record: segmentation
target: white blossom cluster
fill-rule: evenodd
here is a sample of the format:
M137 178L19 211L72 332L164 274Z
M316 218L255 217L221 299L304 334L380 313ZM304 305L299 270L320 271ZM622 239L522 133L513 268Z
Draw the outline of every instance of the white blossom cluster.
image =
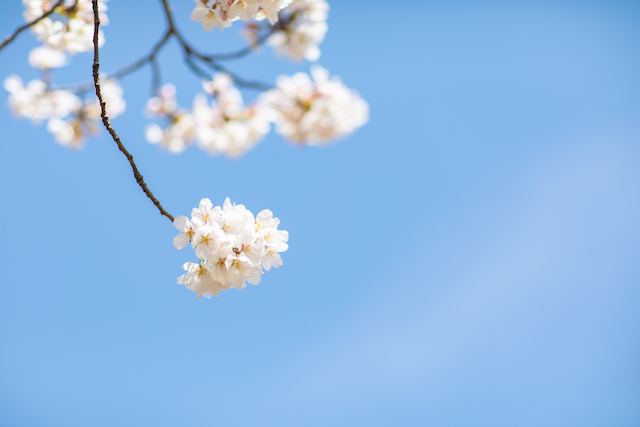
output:
M260 20L267 19L271 25L275 24L278 19L278 12L290 4L292 0L195 0L196 5L191 14L191 20L197 22L202 22L202 26L205 31L210 31L217 26L221 30L227 27L230 27L233 21L240 20L247 21L253 19Z
M147 126L146 137L149 142L159 144L173 153L179 153L194 141L200 147L211 155L225 154L230 157L238 157L260 142L269 131L270 125L266 112L256 104L245 106L240 91L234 87L231 79L227 74L217 73L211 81L203 82L204 92L214 100L210 102L204 94L197 94L191 112L177 108L175 87L167 84L161 88L157 97L151 98L147 104L147 111L151 116L168 118L169 124L164 130L157 123Z
M213 295L219 296L219 291L233 288L242 289L247 281L254 285L259 283L264 269L268 271L273 267L277 268L283 263L279 253L288 250L288 232L277 229L280 219L274 218L271 210L262 210L256 217L242 205L234 205L227 197L222 207L214 207L209 199L201 199L199 207L192 210L191 219L181 215L174 219L174 224L180 232L173 240L174 247L181 250L190 243L199 259L198 263L187 262L182 267L187 272L178 278L177 283L197 293L198 299L202 295L209 298Z
M10 93L9 104L12 111L16 116L26 118L37 124L48 119L47 128L61 145L73 148L82 148L86 133L95 133L97 128L97 122L100 118L101 110L97 97L84 101L70 90L50 89L43 80L35 79L25 85L19 76L11 75L4 80L4 87ZM106 102L109 115L115 117L123 113L127 105L122 97L123 91L116 80L107 80L101 83L103 97Z
M211 155L224 154L230 157L237 157L244 154L262 140L269 131L271 123L275 123L277 132L300 145L318 145L325 144L354 131L368 121L368 105L356 93L344 86L337 77L329 78L328 71L315 66L312 70L313 80L308 74L298 73L292 76L280 76L277 81L277 87L265 92L252 104L245 106L240 91L233 86L232 80L227 74L217 73L211 81L203 82L204 91L215 100L209 103L204 93L196 96L191 110L179 109L176 99L176 89L172 84L161 87L157 95L148 101L146 111L152 117L164 117L168 123L164 128L154 123L146 127L146 138L150 143L157 144L173 153L180 153L194 142Z
M320 57L321 53L318 46L323 41L328 28L327 23L329 4L324 0L294 0L283 12L280 18L283 22L282 29L274 31L272 35L268 38L267 43L273 47L277 53L297 61L304 59L311 61L317 61Z
M52 87L50 70L65 66L68 62L67 53L74 54L93 50L94 16L91 0L65 0L52 14L33 25L32 30L44 44L31 50L28 58L30 66L43 71L44 78L32 80L25 85L20 77L13 75L6 78L4 82L5 89L10 93L9 104L12 111L16 116L26 118L37 124L48 120L47 128L61 145L76 148L82 147L87 134L96 133L101 112L97 98L86 99L71 91ZM115 117L123 113L126 107L122 90L117 81L107 80L102 83L102 93L107 105L109 116ZM53 8L54 0L23 0L25 22L32 22ZM103 25L109 23L106 14L100 12L100 18ZM106 0L100 0L99 5L100 10L106 10ZM104 43L104 37L101 31L99 35L100 44Z
M41 20L32 27L32 31L49 47L56 50L73 54L93 50L94 21L92 4L92 0L66 0L51 15ZM22 0L25 9L23 16L26 22L30 22L40 17L44 13L50 10L53 5L54 0ZM100 13L101 24L105 26L109 22L106 14ZM100 0L99 8L102 12L107 10L106 4L107 0ZM100 47L104 42L104 36L100 30L99 37Z
M277 80L277 87L263 94L261 102L268 108L274 110L274 119L277 132L297 144L316 145L324 145L351 132L365 124L368 120L368 104L353 91L343 85L339 78L335 77L329 78L329 72L325 69L315 66L311 72L311 77L304 73L297 73L292 76L280 76Z
M164 148L175 154L184 151L187 146L191 144L195 136L195 124L190 111L185 110L178 107L176 97L176 88L171 84L166 84L158 90L157 96L153 97L147 102L146 109L146 113L152 117L164 117L168 119L169 123L164 129L155 123L147 126L145 133L147 141L153 144L158 144Z
M211 82L205 82L203 86L208 95L215 97L215 101L209 104L205 96L200 95L195 98L193 108L193 115L196 126L196 139L199 146L212 155L223 153L231 157L237 157L244 154L263 139L270 129L269 119L264 109L255 104L245 106L240 91L233 86L232 80L227 74L217 73Z

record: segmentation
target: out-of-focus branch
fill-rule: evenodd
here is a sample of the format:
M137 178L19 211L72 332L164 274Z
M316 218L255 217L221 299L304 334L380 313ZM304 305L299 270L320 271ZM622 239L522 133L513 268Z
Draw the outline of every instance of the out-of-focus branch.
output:
M199 52L191 46L177 28L170 5L168 0L161 0L168 27L168 33L173 34L182 48L185 61L191 70L196 74L206 79L211 77L196 65L193 60L194 57L201 61L213 70L226 73L232 78L237 85L250 89L265 90L271 89L273 86L260 82L244 80L239 77L220 64L214 55L206 55ZM245 55L251 51L246 51L248 52L240 55Z
M0 44L0 51L7 45L11 42L23 31L38 23L38 22L54 13L55 9L61 5L65 0L58 0L49 10L36 19L18 28L11 34L4 39Z
M259 37L257 39L254 43L238 51L224 54L203 55L203 59L214 61L219 61L239 59L253 52L258 47L263 45L271 35L278 31L286 32L288 25L295 19L297 12L296 12L285 18L281 14L276 25L268 25L265 33Z
M254 47L264 43L271 34L278 29L284 28L281 22L277 27L273 27L257 41L255 45L233 53L208 55L199 52L191 46L177 28L168 0L161 0L165 17L167 22L167 28L161 39L157 42L148 54L132 63L112 73L104 73L105 79L120 79L148 64L152 67L152 93L156 93L160 85L160 68L157 60L157 56L171 38L175 37L182 50L184 60L190 71L199 77L206 80L211 78L210 72L202 69L193 59L197 59L211 70L228 74L238 86L262 91L272 89L273 86L261 82L245 80L222 65L220 61L240 58L252 52ZM76 93L81 94L93 88L94 82L87 82L79 84L61 86L57 88L71 90Z
M162 48L169 40L172 34L172 31L166 31L161 40L157 42L149 54L133 63L129 65L122 68L114 73L108 74L109 78L119 79L124 76L133 72L140 68L146 64L155 62L156 58L158 54Z
M99 57L98 38L100 22L98 10L98 0L92 0L94 16L94 38L93 36L94 48L93 77L96 94L99 100L101 108L101 116L103 124L110 134L120 150L127 158L132 168L134 176L138 184L159 210L161 214L173 221L174 217L166 211L148 188L131 155L124 146L111 124L106 111L106 104L102 96L100 83L99 70Z

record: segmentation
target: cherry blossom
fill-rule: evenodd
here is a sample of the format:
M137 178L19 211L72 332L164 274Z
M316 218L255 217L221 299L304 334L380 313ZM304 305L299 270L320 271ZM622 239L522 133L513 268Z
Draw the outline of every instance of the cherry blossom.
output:
M212 155L224 154L230 157L239 157L260 142L270 130L270 112L257 103L245 105L239 90L233 86L233 82L227 74L217 73L211 81L202 82L206 94L200 93L194 99L192 110L177 108L175 88L171 85L165 85L159 91L159 95L148 100L146 112L152 117L164 118L168 124L164 129L156 124L148 125L145 138L151 143L158 144L176 154L183 151L194 142L205 151Z
M202 294L206 297L218 296L219 291L233 288L240 289L244 288L247 281L251 284L258 284L264 271L282 265L281 252L288 250L288 232L277 229L279 222L268 209L261 211L256 217L242 205L233 204L228 197L221 207L213 207L209 199L202 199L198 208L193 209L191 219L181 215L174 219L174 224L180 232L173 240L174 247L181 249L187 246L190 241L200 263L186 263L183 267L187 272L178 278L178 283L197 293L198 299Z
M328 29L326 22L329 8L328 2L321 0L293 0L290 6L285 9L281 18L285 23L281 30L276 30L268 39L268 44L275 48L277 54L286 56L296 61L304 59L311 61L317 61L321 53L318 46L323 40Z
M343 85L339 78L335 77L329 78L328 70L315 66L311 72L311 76L304 73L297 73L292 76L280 76L277 80L277 87L264 93L261 99L264 108L272 109L275 114L276 131L297 144L306 145L325 145L352 132L363 125L368 121L368 104L354 92Z
M32 30L48 47L73 54L93 50L93 35L94 29L92 0L65 0L62 5L57 8L54 13L41 20L31 28ZM32 21L51 9L53 1L49 0L22 0L25 7L23 16L26 22ZM108 24L108 18L104 12L107 8L106 4L107 0L98 1L100 12L100 18L102 26ZM100 47L104 42L104 36L101 30L99 36Z
M233 21L240 20L247 21L252 19L261 20L267 19L272 26L278 21L278 12L290 4L292 0L195 0L196 4L190 16L192 21L201 22L203 30L210 31L217 26L221 30L230 26Z
M24 85L20 77L14 75L6 78L3 86L10 93L9 100L9 106L15 115L26 118L39 125L43 120L48 120L47 130L54 135L55 140L62 145L71 148L82 148L87 134L93 134L97 132L101 111L97 98L94 96L90 99L83 102L79 96L68 90L56 89L49 88L44 81L36 79ZM114 118L122 114L126 108L122 89L116 80L105 80L102 84L102 93L107 105L107 111L110 117Z

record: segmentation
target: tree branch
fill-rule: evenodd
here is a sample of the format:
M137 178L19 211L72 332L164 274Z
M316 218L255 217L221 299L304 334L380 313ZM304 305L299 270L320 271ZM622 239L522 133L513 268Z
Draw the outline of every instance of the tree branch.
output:
M92 0L94 16L94 38L93 36L94 48L93 77L96 94L99 100L101 108L101 116L103 124L110 134L120 150L127 158L132 168L136 181L143 191L151 200L154 204L159 209L160 213L168 218L173 222L174 217L166 211L148 188L131 155L124 146L111 124L106 111L106 104L102 96L99 75L99 58L98 37L100 22L98 10L98 0Z
M248 81L240 78L225 67L219 64L215 55L205 55L200 53L189 44L184 37L178 30L174 20L170 5L168 0L161 0L169 29L168 33L173 34L182 48L185 61L189 67L193 72L206 80L210 78L208 74L199 68L193 61L192 56L205 63L208 67L216 71L223 72L229 75L237 85L250 89L265 90L273 89L273 86L260 82L252 81ZM233 58L239 57L248 54L250 50L244 53L245 49L239 52L234 56L230 54Z
M36 19L18 28L11 34L4 39L0 45L0 51L7 45L11 42L23 31L38 23L38 22L54 13L55 9L61 5L65 0L58 0L51 8L51 9L46 12L42 15Z

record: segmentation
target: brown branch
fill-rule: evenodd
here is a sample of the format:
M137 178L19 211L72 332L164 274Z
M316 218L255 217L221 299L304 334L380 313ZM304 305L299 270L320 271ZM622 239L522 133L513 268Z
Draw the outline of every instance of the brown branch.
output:
M98 37L100 22L98 10L98 0L92 0L94 16L94 38L93 36L94 48L93 77L96 94L99 100L101 108L101 116L103 124L110 134L120 150L127 158L132 168L134 176L138 184L159 210L161 214L167 217L173 222L174 217L166 211L148 188L131 155L124 146L111 124L106 111L106 104L102 96L99 75L99 58Z
M204 58L209 60L216 61L230 60L242 58L255 50L266 42L274 33L280 32L287 32L288 27L295 18L298 12L297 11L287 16L280 13L277 25L266 25L267 29L265 33L259 37L254 43L244 48L234 52L222 54L207 55Z
M165 32L165 33L160 41L158 41L149 54L133 63L124 67L117 71L108 75L109 78L119 79L135 71L147 63L151 63L155 61L158 54L162 48L168 41L173 33L169 30Z
M261 36L252 44L244 48L234 52L219 54L210 55L206 55L205 58L214 61L219 61L228 60L239 59L251 53L266 42L267 39L276 31L276 27L271 27L271 29L267 32Z
M200 61L213 71L227 73L237 85L245 88L265 91L273 88L273 86L260 82L243 79L219 63L220 61L239 58L251 52L250 47L234 53L218 55L206 55L199 52L191 46L177 28L171 10L171 6L168 0L161 0L168 27L161 39L157 42L148 54L130 64L125 66L114 72L105 74L104 79L119 79L139 69L147 64L151 65L153 78L152 89L154 94L159 86L159 67L156 61L159 53L171 38L175 37L182 50L184 61L192 73L205 80L212 78L210 74L195 63L194 58ZM91 90L94 86L94 82L83 82L85 83L59 86L58 89L67 89L79 94ZM264 42L277 27L273 27L270 31L260 39L260 43ZM276 29L281 30L282 24Z
M162 38L160 39L148 54L132 63L122 67L117 71L110 73L105 73L104 80L116 79L120 79L136 71L146 64L151 64L152 68L157 67L157 57L160 51L170 38L172 34L170 31L166 31ZM81 83L56 86L57 89L63 89L70 90L78 94L82 94L94 88L94 81L88 81Z
M0 45L0 51L7 45L11 42L23 31L38 23L38 22L54 13L55 9L61 5L65 0L58 0L49 10L42 15L36 19L18 28L11 34L4 39Z
M249 89L266 90L273 88L273 86L260 82L244 80L239 77L230 71L225 67L219 64L214 55L205 55L199 52L190 45L179 31L175 23L169 2L169 0L161 0L168 27L168 33L173 34L182 48L185 61L192 71L204 79L210 79L209 75L198 67L193 61L194 57L205 63L208 67L216 71L223 72L229 75L234 81L238 85Z

